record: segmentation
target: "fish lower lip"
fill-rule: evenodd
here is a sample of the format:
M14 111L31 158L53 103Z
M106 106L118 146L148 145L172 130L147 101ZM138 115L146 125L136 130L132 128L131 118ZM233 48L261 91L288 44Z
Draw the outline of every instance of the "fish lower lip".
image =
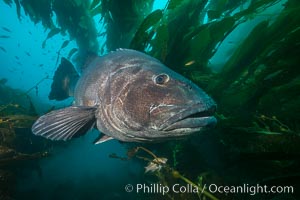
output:
M209 127L207 128L213 127L216 125L217 121L215 117L213 116L206 116L202 117L187 117L174 123L167 127L162 130L167 131L171 131L177 129L186 128L195 129L203 127Z
M216 109L216 105L212 105L206 109L202 109L201 107L196 106L192 106L188 109L182 112L178 113L178 115L174 116L167 121L167 122L162 125L161 130L168 131L176 129L185 128L195 129L203 127L214 127L217 121L215 117L212 115L215 113Z

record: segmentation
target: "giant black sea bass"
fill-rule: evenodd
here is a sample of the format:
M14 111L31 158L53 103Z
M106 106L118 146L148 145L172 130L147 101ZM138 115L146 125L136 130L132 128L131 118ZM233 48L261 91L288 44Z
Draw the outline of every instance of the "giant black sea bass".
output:
M35 135L39 135L52 140L67 140L78 137L85 134L91 129L96 127L102 134L94 143L100 143L112 139L129 142L156 142L186 137L205 128L214 126L216 123L216 119L213 115L216 109L216 104L203 90L189 80L168 68L156 59L138 51L125 49L121 49L101 57L96 57L87 67L80 78L70 72L66 77L59 77L64 80L62 84L57 84L63 87L66 83L71 86L72 79L78 80L74 87L74 91L64 88L61 90L74 95L74 102L72 106L62 109L53 111L40 117L33 125L32 130Z

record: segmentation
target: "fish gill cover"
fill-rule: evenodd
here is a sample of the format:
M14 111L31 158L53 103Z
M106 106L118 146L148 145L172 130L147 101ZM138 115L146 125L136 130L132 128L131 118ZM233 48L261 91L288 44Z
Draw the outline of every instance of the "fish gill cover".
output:
M299 165L300 151L299 147L300 95L300 47L300 2L296 0L199 0L169 0L157 7L159 1L75 0L4 0L1 5L5 18L1 16L0 47L1 58L0 103L0 198L7 199L125 199L282 199L299 199ZM70 100L59 104L47 99L54 73L62 56L76 64L79 73L91 54L103 55L118 48L129 48L142 51L158 59L173 70L187 77L206 91L218 104L217 116L218 126L204 134L181 141L174 141L162 144L124 144L112 141L96 146L89 145L95 134L68 143L52 142L32 135L30 130L31 126L38 116L55 108L70 105ZM250 195L249 191L245 193L199 192L170 192L164 196L160 193L135 192L126 193L124 189L125 185L139 183L150 186L155 184L172 187L176 183L184 186L189 185L200 191L208 185L235 186L242 185L293 186L294 192Z

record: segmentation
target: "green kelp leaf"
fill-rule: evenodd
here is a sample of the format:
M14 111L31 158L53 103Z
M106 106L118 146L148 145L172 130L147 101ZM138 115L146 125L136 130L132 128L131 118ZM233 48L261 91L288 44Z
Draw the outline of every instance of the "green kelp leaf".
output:
M216 52L219 46L217 45L220 44L221 44L228 35L229 34L235 29L238 24L236 23L233 17L226 17L220 21L216 21L210 24L209 27L211 39L211 42L207 48L208 48L203 56L204 57L207 59L210 59Z
M257 1L250 1L250 4L247 9L241 11L234 14L233 17L236 19L238 19L242 17L249 17L251 18L256 16L257 12L261 9L265 10L266 9L271 6L274 5L275 2L279 0L259 0Z
M83 28L84 29L88 30L88 26L90 19L88 16L83 16L81 17L80 18L79 27Z
M69 61L70 59L73 55L75 53L78 51L78 48L75 48L71 49L69 53L67 58L68 58Z
M233 30L235 26L235 20L231 17L227 17L220 21L216 21L196 27L190 29L190 30L183 38L184 44L188 44L189 54L185 60L186 63L192 60L200 64L206 65L209 59L213 56L216 51L217 45L221 43L226 37L228 33L229 33Z
M107 35L107 32L105 31L101 33L99 33L98 32L97 37L103 37Z
M254 62L254 61L265 47L266 41L266 34L268 27L268 21L263 21L256 25L253 29L248 36L236 50L226 63L223 68L220 75L220 79L215 85L211 85L213 89L211 90L218 92L215 94L221 94L225 89L227 90L237 79L243 75L249 67L250 64Z
M152 51L151 55L152 55L162 61L164 61L168 53L168 44L169 36L167 24L161 24L156 30L156 37L151 41Z
M84 4L85 3L81 0L75 0L71 1L76 4L75 5L78 7L82 7Z
M95 16L99 14L101 14L102 10L102 5L97 6L96 8L92 9L90 13L91 13L91 16Z
M57 28L53 28L48 34L46 39L48 39L59 33L61 30L62 29Z
M261 110L267 110L271 112L275 115L281 116L285 118L292 119L299 119L300 115L300 89L299 91L300 85L300 76L299 76L282 85L276 86L278 87L273 87L266 93L260 98L258 106Z
M64 48L69 44L70 40L67 40L62 43L64 44L62 44L60 49L63 49Z
M52 1L46 0L38 0L40 1L32 0L22 0L20 2L23 8L26 15L28 15L33 22L36 23L42 22L42 25L46 28L52 28L54 25L52 19L53 14L52 11ZM18 1L20 0L16 0Z
M173 9L180 5L183 1L184 0L169 0L168 6L167 9Z
M162 11L158 9L149 14L143 21L137 31L134 37L131 42L130 47L139 50L143 50L145 46L145 43L149 41L149 33L147 33L147 29L148 30L153 26L161 19L163 15Z
M282 68L281 70L278 70L270 74L269 74L263 79L264 81L271 80L275 78L283 72Z
M192 60L201 61L198 59L201 59L201 54L206 50L208 45L211 43L211 39L210 32L208 27L206 27L195 36L191 39L189 43L190 43L190 52L189 54L191 55L190 60Z
M211 20L220 18L223 12L226 11L226 5L227 5L229 1L227 0L219 0L215 1L209 1L207 13L207 15L210 21Z
M235 26L235 21L233 17L227 17L219 21L215 22L210 24L209 30L210 29L211 36L215 42L216 43L220 41L221 40L225 39L227 33L231 32Z
M61 29L57 28L53 28L48 34L47 37L43 42L42 47L45 48L46 42L48 39L59 33L60 33Z
M15 4L16 4L16 8L19 21L21 18L21 12L20 14L21 10L20 12L21 8L21 6L19 0L14 0Z
M139 30L144 31L148 30L151 26L155 25L162 17L163 15L162 10L158 9L159 10L156 10L149 14L144 20L139 28Z
M258 49L262 44L265 34L266 30L268 27L268 21L264 21L260 23L255 27L253 29L249 35L245 40L239 47L225 65L223 71L229 73L227 74L232 74L233 71L237 72L237 68L241 69L240 63L245 61L247 62L243 64L244 66L253 61L257 51L254 49Z
M92 1L92 2L90 6L91 9L94 9L100 2L100 0L96 0ZM98 7L99 7L99 6L98 5Z
M218 10L208 10L207 13L208 18L211 20L219 18L221 16L222 12Z
M10 6L12 5L12 0L3 0L4 2L5 3Z

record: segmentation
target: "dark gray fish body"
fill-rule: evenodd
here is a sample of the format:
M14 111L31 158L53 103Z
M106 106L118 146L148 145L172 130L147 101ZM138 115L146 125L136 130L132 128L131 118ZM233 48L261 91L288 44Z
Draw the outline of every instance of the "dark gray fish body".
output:
M96 126L98 130L106 135L96 142L97 144L112 138L124 141L133 142L150 142L160 141L184 137L207 127L212 126L216 123L216 119L212 116L215 110L216 106L214 102L204 91L187 79L171 70L155 59L145 54L132 50L119 50L102 57L95 58L89 65L77 82L74 93L75 102L73 106L63 109L51 112L39 118L32 128L34 134L43 136L50 139L57 140L65 140L85 134L91 128Z

